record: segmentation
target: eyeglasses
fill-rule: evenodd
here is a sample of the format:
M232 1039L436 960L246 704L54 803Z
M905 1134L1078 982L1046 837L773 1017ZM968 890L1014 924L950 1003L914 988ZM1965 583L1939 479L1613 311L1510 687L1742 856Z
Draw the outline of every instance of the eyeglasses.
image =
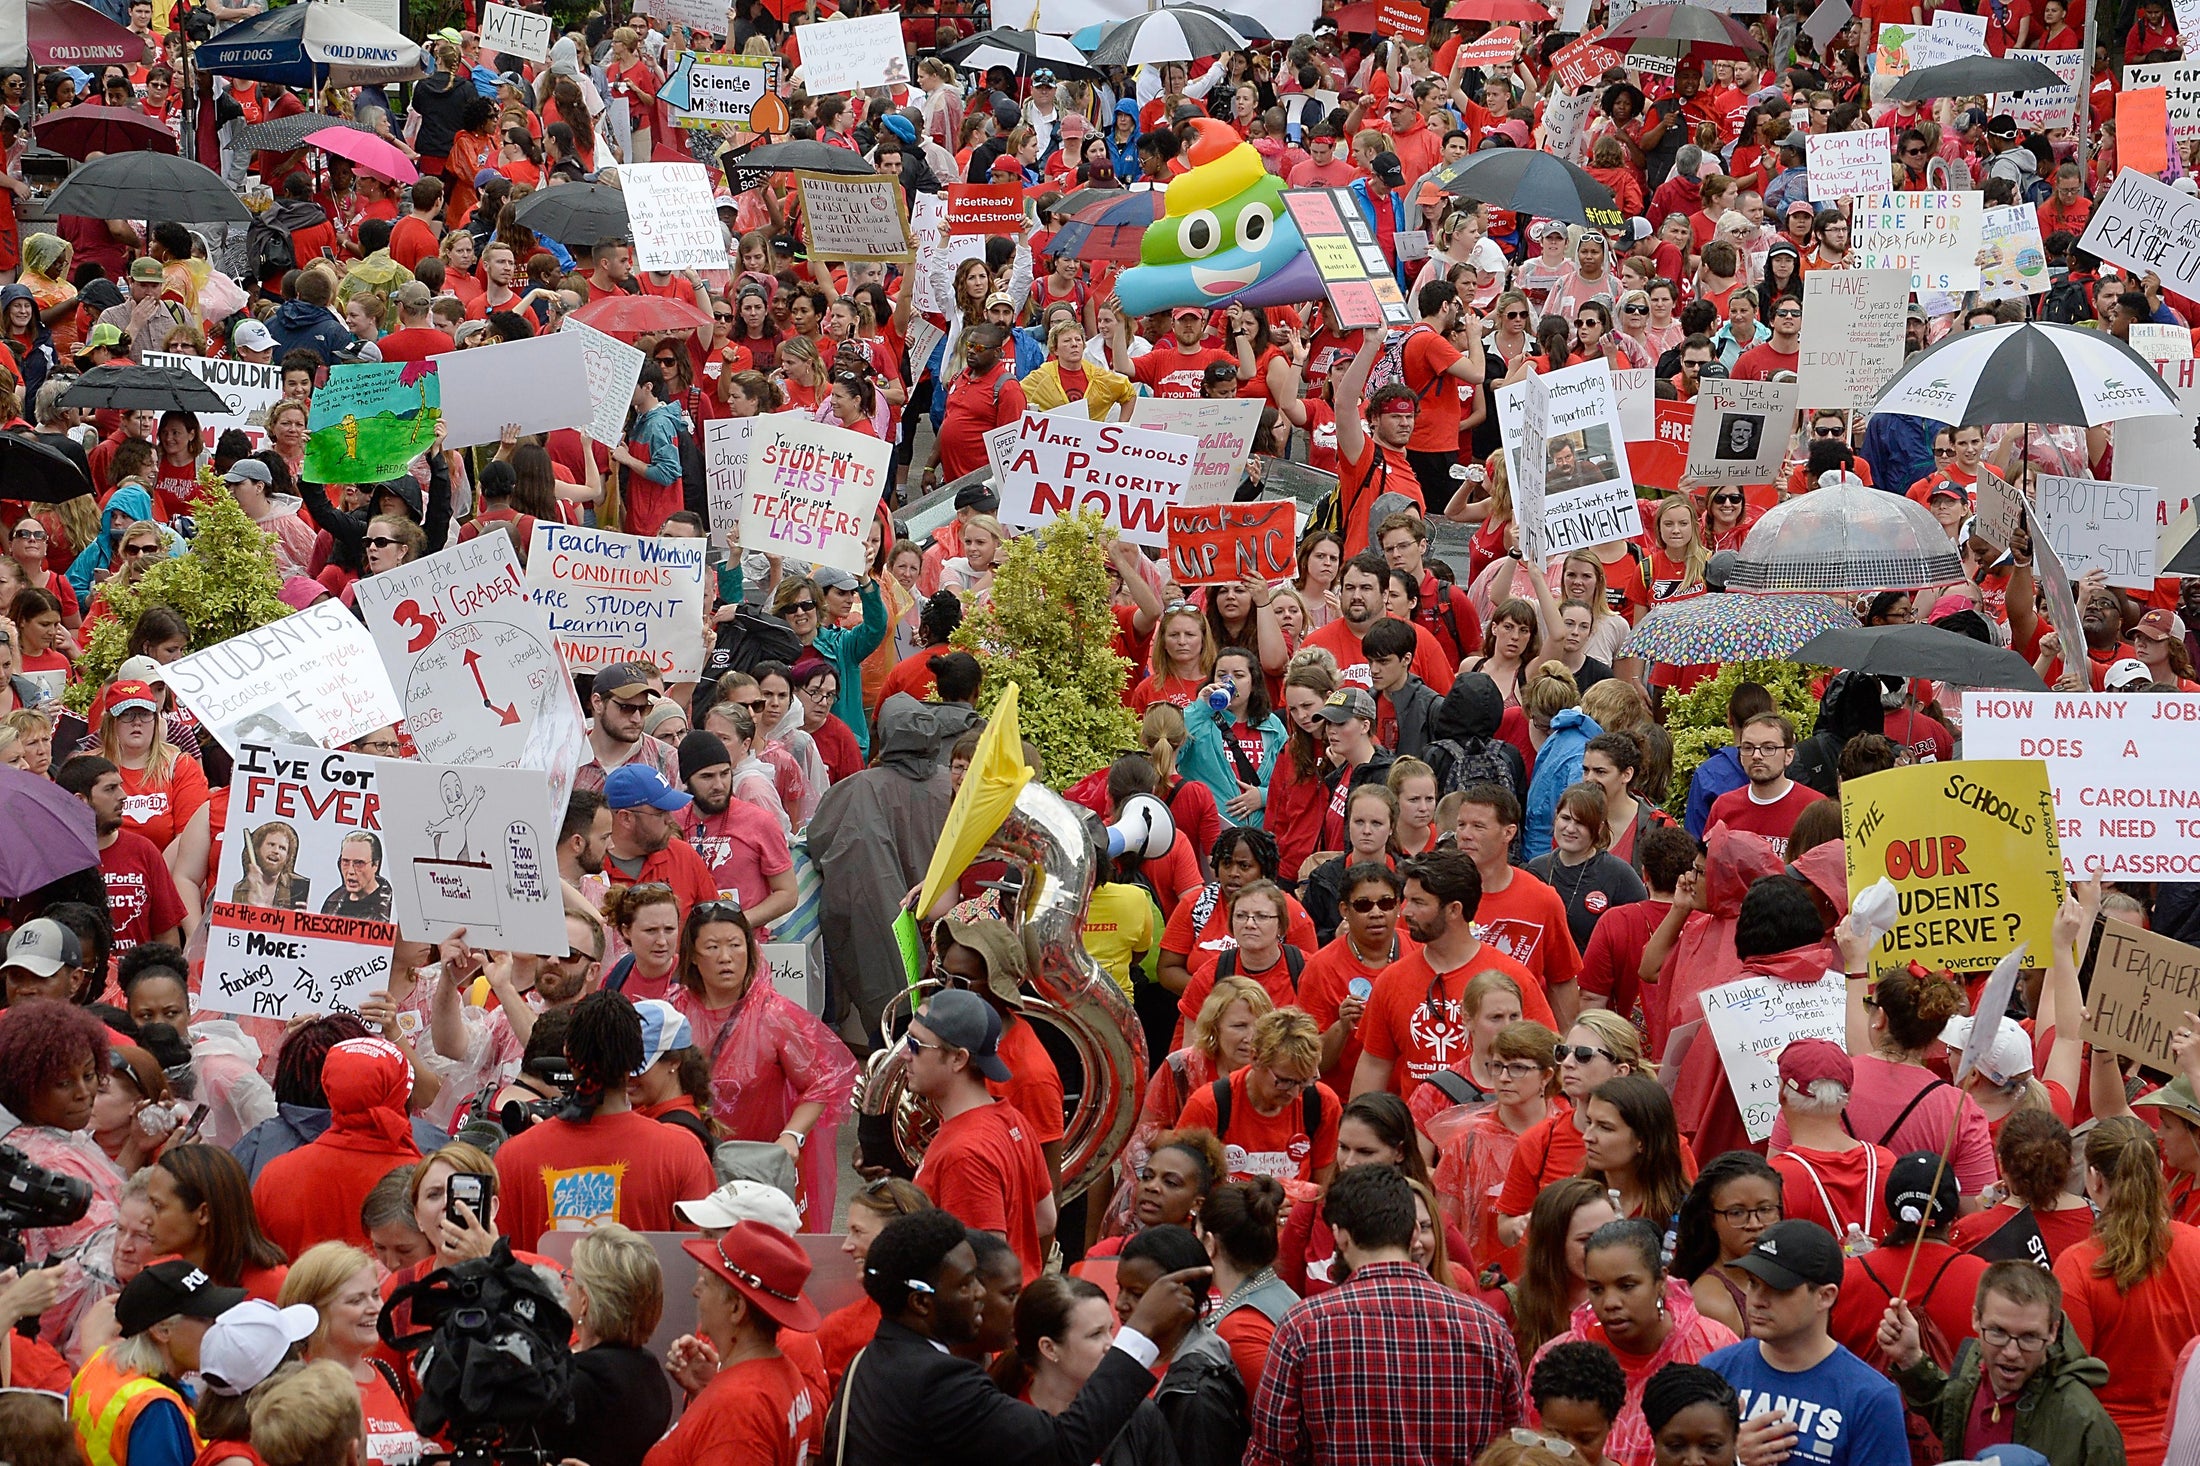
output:
M1987 1326L1979 1329L1979 1337L1988 1347L1996 1349L2014 1345L2024 1354L2039 1354L2053 1341L2048 1336L2032 1334L2011 1334L1999 1327Z
M1353 898L1349 903L1352 910L1360 915L1375 912L1387 913L1395 910L1399 904L1399 899L1396 895L1370 898L1364 897Z
M1554 1062L1563 1063L1569 1055L1578 1063L1587 1064L1600 1056L1614 1063L1618 1062L1616 1055L1603 1047L1559 1043L1553 1047Z
M1720 504L1735 505L1745 503L1744 496L1740 494L1715 494L1710 497L1711 504Z
M818 608L817 602L813 600L804 600L791 603L784 608L786 614L815 614Z
M1753 1206L1736 1206L1716 1210L1713 1214L1719 1219L1736 1226L1751 1222L1773 1223L1781 1219L1782 1207L1778 1202Z
M1543 1072L1543 1067L1531 1061L1516 1061L1505 1063L1492 1063L1488 1066L1491 1073L1495 1076L1503 1078L1527 1078Z
M387 548L400 545L404 542L397 539L384 536L368 536L363 543L370 548Z
M1268 926L1278 924L1281 918L1276 912L1243 911L1233 913L1232 919L1254 926Z
M1270 1068L1267 1071L1270 1082L1279 1089L1288 1092L1296 1092L1301 1091L1317 1082L1317 1076L1299 1077L1286 1076Z
M1769 757L1787 751L1788 745L1784 743L1777 744L1765 743L1744 743L1739 746L1739 752L1746 757L1765 756Z
M357 751L371 755L394 756L401 754L402 750L401 743L395 739L360 740L354 746Z

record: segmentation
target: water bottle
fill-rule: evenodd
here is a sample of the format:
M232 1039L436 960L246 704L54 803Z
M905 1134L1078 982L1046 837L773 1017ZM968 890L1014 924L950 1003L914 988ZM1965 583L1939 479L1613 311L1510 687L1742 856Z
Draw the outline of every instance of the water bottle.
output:
M1219 715L1227 712L1235 694L1234 679L1226 677L1206 695L1210 710Z

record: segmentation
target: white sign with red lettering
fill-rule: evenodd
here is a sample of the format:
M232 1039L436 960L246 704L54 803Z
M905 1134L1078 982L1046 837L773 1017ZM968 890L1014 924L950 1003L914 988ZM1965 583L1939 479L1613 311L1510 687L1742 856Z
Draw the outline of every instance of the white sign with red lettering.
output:
M864 539L891 471L893 446L869 435L783 413L761 419L750 440L740 509L743 548L838 568L860 576L864 571Z
M1158 548L1167 547L1168 507L1179 500L1195 469L1201 447L1197 437L1114 423L1095 423L1081 416L1056 416L1027 411L1021 416L1017 438L1004 456L1000 478L1001 518L1010 525L1039 528L1078 510L1096 509L1110 527L1131 543Z

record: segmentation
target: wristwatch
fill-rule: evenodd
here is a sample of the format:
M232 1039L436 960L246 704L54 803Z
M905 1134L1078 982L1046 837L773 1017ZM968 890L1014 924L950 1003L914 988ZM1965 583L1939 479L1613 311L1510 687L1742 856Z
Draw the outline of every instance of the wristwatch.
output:
M780 1131L780 1136L791 1136L796 1139L798 1152L806 1147L808 1135L790 1128Z

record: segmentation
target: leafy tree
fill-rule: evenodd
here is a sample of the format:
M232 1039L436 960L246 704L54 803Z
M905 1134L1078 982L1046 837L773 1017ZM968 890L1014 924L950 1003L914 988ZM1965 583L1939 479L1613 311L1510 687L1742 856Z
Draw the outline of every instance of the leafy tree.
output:
M1683 696L1667 703L1666 727L1674 746L1672 775L1668 787L1668 807L1676 812L1685 802L1690 778L1697 767L1716 751L1734 742L1726 721L1726 709L1734 687L1744 682L1756 682L1771 694L1778 709L1795 722L1799 740L1813 732L1819 703L1811 684L1819 670L1784 661L1733 662Z

